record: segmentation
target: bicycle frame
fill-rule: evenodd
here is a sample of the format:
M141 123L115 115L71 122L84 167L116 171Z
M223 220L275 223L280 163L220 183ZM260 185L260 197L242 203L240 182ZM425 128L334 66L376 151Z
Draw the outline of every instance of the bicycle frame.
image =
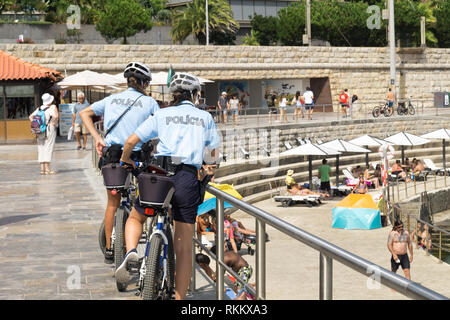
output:
M168 267L167 269L167 258L168 240L166 234L167 227L169 222L167 209L157 209L155 217L154 216L149 226L153 225L151 234L147 235L147 238L145 252L139 271L139 282L141 285L144 280L144 277L146 273L146 262L148 255L151 241L152 237L158 234L162 237L164 244L164 248L162 260L164 260L159 262L162 262L163 270L163 274L162 287L165 283L167 278Z

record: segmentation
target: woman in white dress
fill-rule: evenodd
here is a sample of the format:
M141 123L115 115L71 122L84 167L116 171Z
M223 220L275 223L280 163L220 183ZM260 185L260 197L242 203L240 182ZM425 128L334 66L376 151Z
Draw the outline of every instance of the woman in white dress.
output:
M59 115L57 107L53 103L54 98L51 94L45 93L42 97L43 105L37 108L29 117L30 121L32 120L34 115L40 110L43 110L45 114L45 121L47 125L47 130L45 134L41 134L37 136L38 156L38 160L40 164L41 168L41 175L55 174L55 171L50 170L50 164L52 157L55 141L57 133L58 119Z

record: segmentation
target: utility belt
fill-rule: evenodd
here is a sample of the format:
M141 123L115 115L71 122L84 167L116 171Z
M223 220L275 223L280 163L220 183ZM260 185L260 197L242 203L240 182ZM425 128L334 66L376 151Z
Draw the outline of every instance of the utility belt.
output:
M154 164L165 170L169 176L170 176L174 175L180 171L186 171L190 172L196 176L198 175L198 171L196 167L192 165L184 164L174 160L171 156L159 156L154 158L153 163Z
M98 166L100 170L102 166L111 163L119 163L122 155L122 146L118 144L114 144L109 147L104 147L102 150L102 156L99 160ZM141 150L137 151L132 151L130 158L135 161L142 162L151 157L151 153L153 150L153 145L150 143L146 143L142 145Z

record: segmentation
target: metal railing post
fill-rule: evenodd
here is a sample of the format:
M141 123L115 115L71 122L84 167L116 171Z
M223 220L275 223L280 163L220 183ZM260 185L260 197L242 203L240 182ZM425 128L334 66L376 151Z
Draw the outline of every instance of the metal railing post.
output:
M194 241L193 239L192 248L192 266L191 277L189 287L189 291L194 292L195 292L196 288L196 273L195 269L196 261L195 257L196 253L196 246Z
M332 276L333 270L332 259L321 252L319 257L320 261L320 269L319 282L320 280L319 289L319 300L333 300L332 291Z
M408 197L408 186L406 180L405 181L405 195L407 199Z
M223 262L224 258L224 245L225 241L224 236L224 200L222 199L216 198L216 206L217 218L216 222L217 226L216 231L216 251L217 255L216 268L216 294L217 300L224 300L224 267L219 263L217 261Z
M265 299L266 295L266 249L265 242L266 244L265 227L265 223L257 219L256 222L256 233L257 237L256 248L256 289L257 299Z

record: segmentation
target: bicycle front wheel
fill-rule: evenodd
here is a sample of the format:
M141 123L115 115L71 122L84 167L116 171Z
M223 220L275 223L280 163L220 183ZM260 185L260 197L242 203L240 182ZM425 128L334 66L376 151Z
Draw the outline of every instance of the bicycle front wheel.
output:
M162 236L158 234L154 234L151 239L149 246L149 252L146 261L146 270L143 283L142 295L144 300L156 300L160 295L162 291L163 269L164 242Z
M415 108L413 107L414 106L410 104L408 107L408 111L410 115L414 115L415 113Z
M374 118L375 118L379 117L381 108L380 106L377 106L373 108L372 114Z

